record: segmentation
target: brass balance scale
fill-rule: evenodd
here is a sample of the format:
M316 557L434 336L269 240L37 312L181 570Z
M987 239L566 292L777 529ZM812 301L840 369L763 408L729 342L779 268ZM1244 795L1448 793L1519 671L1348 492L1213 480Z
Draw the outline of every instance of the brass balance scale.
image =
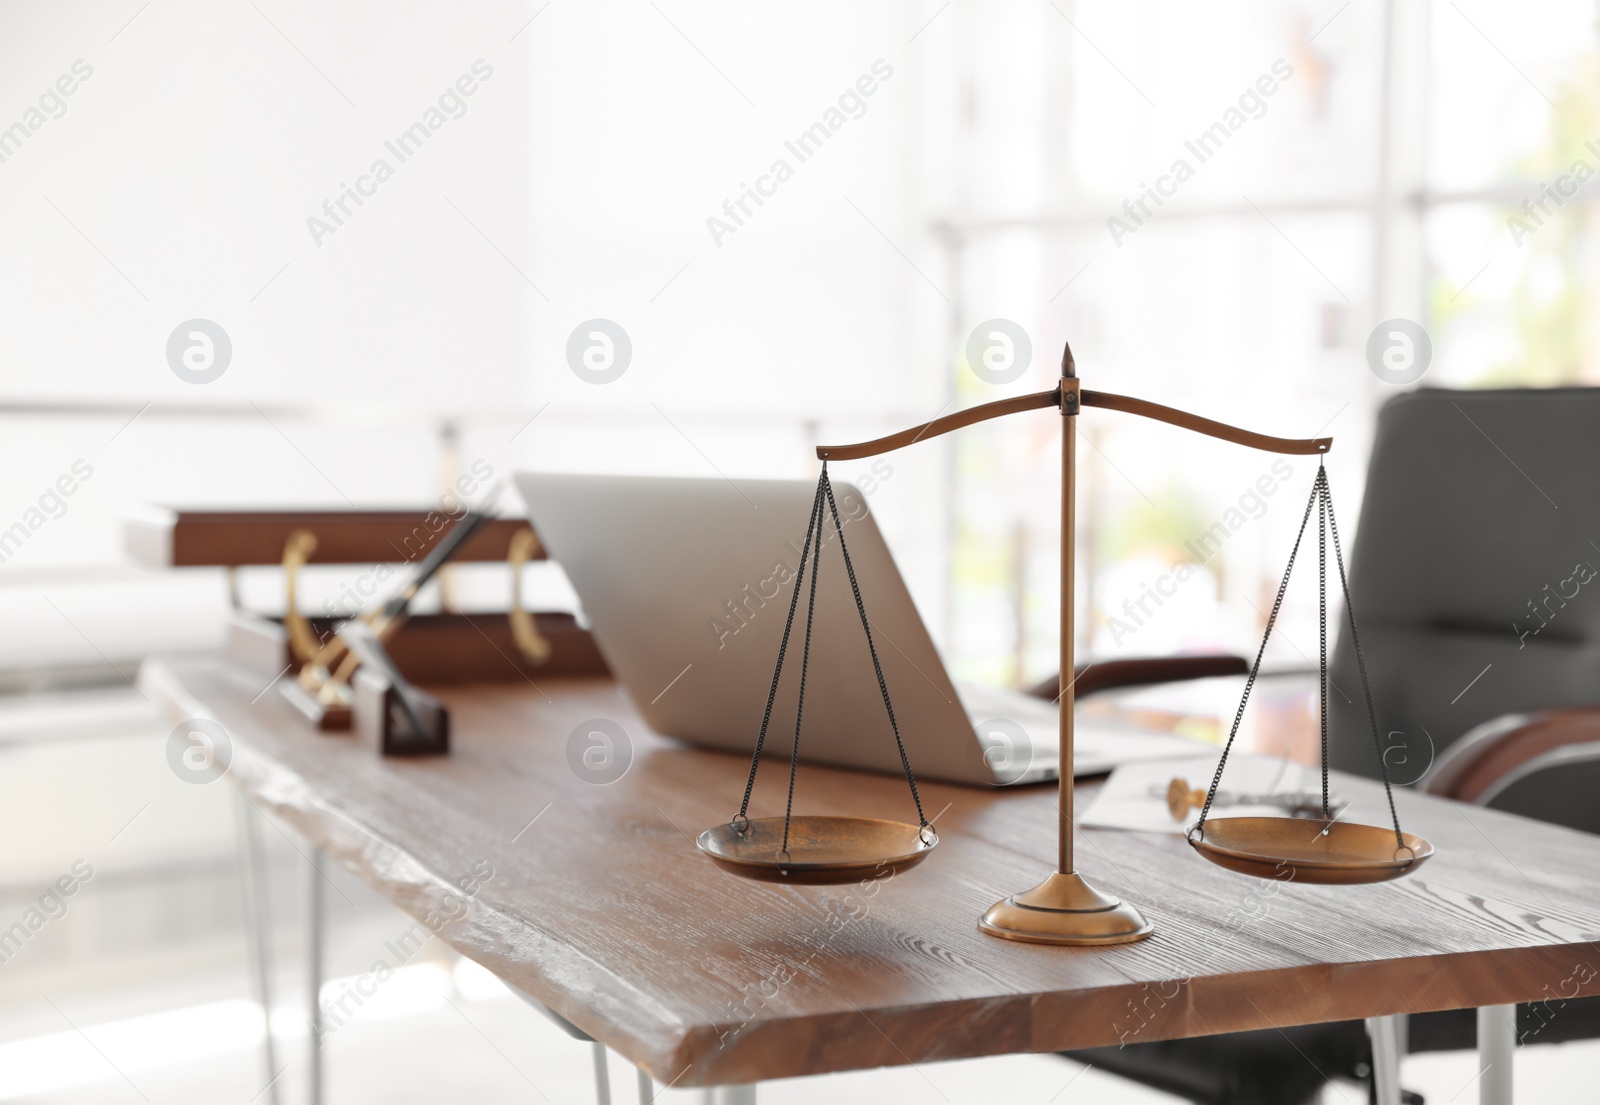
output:
M1292 455L1326 455L1332 438L1288 439L1259 434L1144 400L1080 388L1070 347L1065 348L1057 388L981 405L861 444L817 447L822 467L778 658L740 810L730 822L702 832L698 846L715 864L742 878L798 884L837 884L904 871L924 861L939 839L923 808L880 664L827 471L827 462L879 455L986 420L1052 407L1062 416L1059 843L1057 868L1037 886L994 903L979 921L980 930L995 937L1042 944L1105 945L1137 941L1151 934L1153 926L1136 907L1092 886L1073 866L1075 420L1084 406L1135 414L1259 450ZM1325 469L1319 467L1307 508L1229 736L1199 818L1186 837L1197 853L1224 868L1264 878L1319 884L1382 882L1412 872L1433 854L1431 843L1400 830L1355 624ZM918 820L917 824L843 816L794 816L793 803L815 595L826 521L832 521ZM1316 821L1286 816L1208 818L1313 508L1318 509L1321 622L1322 818ZM1330 531L1392 824L1383 828L1340 820L1329 803L1327 762L1328 702L1326 555ZM747 815L810 557L811 576L785 816L751 820Z

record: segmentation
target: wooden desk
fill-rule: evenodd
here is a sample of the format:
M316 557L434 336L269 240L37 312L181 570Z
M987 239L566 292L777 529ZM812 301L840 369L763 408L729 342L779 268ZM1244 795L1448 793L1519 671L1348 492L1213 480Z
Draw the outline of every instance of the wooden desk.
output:
M724 1084L962 1057L1066 1049L1350 1018L1548 999L1562 991L1600 992L1600 847L1580 833L1404 792L1397 796L1404 825L1434 841L1439 855L1412 878L1345 889L1275 884L1234 875L1201 861L1179 837L1079 830L1079 865L1099 885L1137 904L1156 923L1155 935L1143 943L1100 949L1051 948L991 939L979 933L976 919L999 895L1036 883L1055 858L1055 809L1051 787L1008 792L925 784L924 802L943 836L939 850L918 870L869 887L793 888L745 882L721 873L695 851L693 836L736 811L749 761L685 748L649 733L616 684L593 680L435 689L452 709L454 751L446 760L380 760L345 737L311 733L254 677L212 658L148 662L140 686L173 717L211 717L231 734L233 782L407 912L420 918L481 861L494 867L465 916L439 933L453 946L670 1085ZM903 781L807 767L795 803L807 812L910 816ZM631 769L611 785L586 783L567 765L568 734L595 716L621 724L634 745ZM1353 818L1382 820L1382 789L1341 776ZM765 769L751 814L781 813L783 764Z

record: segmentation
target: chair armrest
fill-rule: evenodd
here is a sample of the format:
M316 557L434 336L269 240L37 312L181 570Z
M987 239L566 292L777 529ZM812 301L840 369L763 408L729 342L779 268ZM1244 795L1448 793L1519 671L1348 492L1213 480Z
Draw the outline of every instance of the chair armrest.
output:
M1485 805L1512 784L1536 772L1572 764L1600 760L1600 708L1575 708L1506 715L1475 727L1444 751L1419 783L1419 788L1430 794Z
M1245 658L1229 654L1210 654L1111 660L1076 666L1073 688L1077 698L1120 687L1183 681L1201 678L1249 673L1249 664ZM1059 697L1058 676L1053 676L1028 690L1030 695L1052 701Z

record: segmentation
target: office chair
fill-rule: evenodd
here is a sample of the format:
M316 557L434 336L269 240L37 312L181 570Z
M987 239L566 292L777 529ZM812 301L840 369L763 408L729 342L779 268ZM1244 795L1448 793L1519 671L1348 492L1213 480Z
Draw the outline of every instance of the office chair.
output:
M1381 409L1350 566L1350 585L1386 763L1394 782L1590 832L1600 828L1600 614L1600 388L1465 390L1422 389L1395 396ZM1309 1105L1329 1076L1371 1079L1372 1051L1362 1022L1334 1023L1070 1052L1071 1057L1205 1105ZM1376 777L1377 754L1361 697L1356 651L1342 624L1330 671L1330 762L1335 769ZM1600 1036L1600 999L1557 1000L1518 1008L1518 1043L1543 1044ZM1475 1011L1458 1010L1407 1017L1408 1051L1469 1049L1476 1043Z

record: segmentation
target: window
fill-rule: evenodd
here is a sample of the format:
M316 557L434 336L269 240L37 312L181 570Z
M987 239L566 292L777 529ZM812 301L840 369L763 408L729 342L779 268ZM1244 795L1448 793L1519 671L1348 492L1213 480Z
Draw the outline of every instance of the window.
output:
M1353 531L1374 411L1392 389L1366 369L1365 343L1378 320L1414 317L1433 335L1432 385L1554 384L1595 378L1589 219L1600 155L1592 10L1556 2L1513 16L1486 5L1058 3L647 9L610 2L522 14L449 9L398 23L349 4L333 12L208 10L200 24L150 9L115 37L61 14L0 45L11 102L24 104L85 61L67 108L0 163L5 395L12 458L0 526L21 522L77 460L94 473L0 564L0 604L21 630L0 654L6 666L130 659L147 649L215 641L226 591L218 574L159 580L121 568L120 513L138 502L358 505L429 501L453 467L484 459L502 476L522 466L695 474L712 478L813 477L815 444L868 438L974 403L1050 386L1066 339L1085 382L1282 435L1333 434L1335 495ZM1309 467L1103 411L1080 420L1080 647L1096 656L1249 646L1260 628L1312 475ZM862 480L926 615L958 675L1023 684L1052 672L1056 653L1058 426L1044 413L974 428L837 474ZM233 339L232 369L204 387L179 380L164 361L168 335L195 316L217 320ZM965 364L968 336L993 318L1020 325L1032 347L1028 371L1009 385L984 384ZM620 325L632 349L629 370L602 386L569 366L571 336L594 318ZM1293 590L1276 659L1297 665L1310 652L1313 607ZM441 105L441 123L402 160L389 146ZM244 579L252 604L281 602L271 572ZM503 602L504 581L483 578L469 601ZM362 184L384 158L393 174Z

